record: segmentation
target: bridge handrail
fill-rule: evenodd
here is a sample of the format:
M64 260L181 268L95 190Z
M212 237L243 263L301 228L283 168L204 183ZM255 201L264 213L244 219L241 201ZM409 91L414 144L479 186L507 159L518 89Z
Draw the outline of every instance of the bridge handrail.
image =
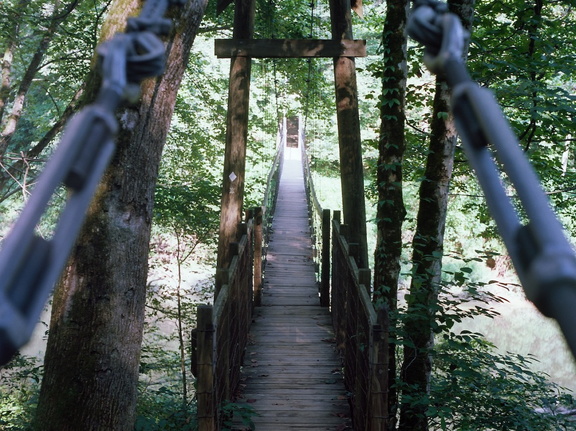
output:
M261 298L263 261L265 257L265 248L262 244L267 244L274 211L282 167L285 139L279 134L275 159L267 177L267 185L261 207L257 207L247 212L246 223L242 223L239 228L241 237L237 243L232 243L231 259L227 268L217 268L214 299L214 305L200 305L197 310L197 327L193 330L192 345L192 371L197 379L197 414L199 431L220 429L224 418L219 410L227 401L231 401L240 381L240 371L242 366L254 305L260 305Z
M311 225L314 250L314 258L316 266L316 272L320 274L319 280L320 300L321 305L326 307L330 305L330 224L331 210L327 209L323 209L319 201L314 187L304 136L300 136L301 157L303 168L303 173Z
M387 404L383 395L387 390L388 347L387 316L385 309L375 310L370 298L370 270L366 268L359 269L356 263L357 257L357 245L348 243L346 239L347 226L340 223L340 211L335 211L332 227L332 284L331 297L332 317L336 340L343 360L345 385L348 391L353 394L351 402L354 429L371 430L385 429L385 425L388 418Z
M263 228L265 231L264 236L267 241L268 237L268 233L271 223L275 207L278 191L281 173L283 167L284 151L286 140L286 127L279 127L277 139L277 148L275 157L267 177L266 187L262 204L264 208L264 215L265 219Z
M277 148L275 157L267 177L267 185L265 190L261 208L256 210L255 218L261 229L256 231L254 241L262 246L255 248L255 259L260 262L257 266L255 262L254 269L254 306L261 306L262 288L262 276L264 269L266 259L267 245L269 241L274 212L279 188L280 178L282 173L286 135L286 127L279 127L277 142Z
M310 162L305 144L303 143L301 146L301 156L303 165L304 177L307 194L309 198L311 210L318 214L322 214L323 209L319 201L315 190L310 167ZM303 142L303 139L300 140Z
M253 267L255 220L251 218L240 226L242 236L238 242L231 244L233 248L232 257L228 268L217 268L216 278L215 299L213 305L199 305L197 312L197 327L194 331L192 345L192 370L197 379L197 413L199 430L216 430L220 429L223 418L219 408L231 399L240 382L240 372L252 317L253 303Z
M331 307L334 330L344 366L344 380L348 391L353 394L351 404L355 429L377 430L384 429L388 414L385 394L387 390L387 340L387 315L384 309L375 310L370 298L370 270L356 265L358 246L347 242L347 226L340 223L340 211L334 211L334 220L330 223L330 210L322 209L316 196L304 148L302 149L305 181L309 202L310 217L315 227L312 234L321 240L322 286L326 278L326 287L321 287L321 304ZM228 268L217 269L214 305L200 305L197 312L197 328L194 332L192 346L193 355L192 368L197 380L197 412L199 431L220 430L224 419L220 407L231 400L240 383L240 373L258 287L261 282L262 246L263 213L267 212L265 205L248 213L247 222L240 227L241 237L238 242L232 244L231 260ZM279 178L282 156L278 154L268 179Z

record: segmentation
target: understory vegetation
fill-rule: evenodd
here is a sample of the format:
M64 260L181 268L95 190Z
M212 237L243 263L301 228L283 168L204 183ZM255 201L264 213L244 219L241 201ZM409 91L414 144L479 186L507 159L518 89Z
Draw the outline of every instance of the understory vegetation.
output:
M405 408L424 405L429 430L539 430L576 430L575 365L557 328L527 302L461 147L456 145L437 299L432 308L434 346L430 352L433 366L427 396L413 398L399 377L396 389ZM213 51L214 38L232 38L232 15L230 8L218 17L210 3L179 91L156 187L150 250L145 322L138 383L138 400L134 430L196 430L195 380L191 372L191 337L197 305L212 301L218 233L228 90L229 61L215 58ZM541 181L570 238L576 238L576 146L576 2L480 1L476 8L468 65L474 79L493 90ZM5 236L27 199L42 168L56 146L62 130L58 123L74 112L76 98L89 71L100 28L112 1L71 2L67 15L55 15L61 1L0 1L0 48L4 55L0 110L0 239ZM306 145L317 193L324 208L341 209L338 148L331 59L254 59L252 70L245 208L261 205L268 171L276 152L278 123L285 117L299 116L306 127ZM403 224L401 266L393 339L399 364L405 345L411 347L404 325L413 275L413 247L420 198L418 190L424 178L436 80L422 66L422 49L409 41L407 48L406 139L402 191L406 213ZM368 2L363 19L354 16L355 39L367 39L368 57L356 60L364 157L370 264L373 268L379 206L378 184L380 107L400 102L383 81L385 49L381 43L386 2ZM35 341L0 371L0 431L31 430L43 375L43 355L48 334L47 313L36 329ZM262 0L257 2L256 38L331 38L328 4ZM51 39L24 94L22 110L16 109L28 66L38 53L45 38ZM63 188L39 229L44 237L49 237L66 192ZM244 414L248 422L251 413L232 403L224 408Z

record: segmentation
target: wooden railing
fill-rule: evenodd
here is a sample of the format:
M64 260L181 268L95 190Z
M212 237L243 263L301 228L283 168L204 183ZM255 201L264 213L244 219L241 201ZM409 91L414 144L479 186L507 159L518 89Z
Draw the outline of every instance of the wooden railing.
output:
M342 358L346 388L352 394L351 405L354 429L375 431L384 429L388 416L386 398L384 393L387 389L387 358L388 329L387 314L383 308L377 312L370 300L370 270L366 268L357 268L357 246L346 241L347 226L340 223L340 212L335 211L332 226L332 270L331 311L336 340Z
M302 144L302 158L315 253L315 259L320 270L320 296L322 305L331 307L332 318L338 347L344 369L345 386L351 395L351 406L354 426L355 430L377 431L384 429L388 416L386 398L384 393L387 389L387 369L388 317L385 309L375 310L370 298L371 272L368 268L358 268L357 263L358 246L346 240L347 226L340 223L340 212L335 210L331 230L330 211L321 207L315 191L305 146Z
M254 256L262 261L262 266L254 268L255 272L254 277L254 302L255 306L261 306L262 286L262 277L263 267L265 263L267 246L269 239L279 186L282 171L284 155L284 150L286 142L286 125L280 126L277 140L277 152L267 178L267 186L265 190L261 211L256 209L255 219L262 223L261 235L254 240L262 245L261 256Z
M253 217L241 225L242 236L238 242L232 244L233 250L230 266L226 269L218 268L216 276L215 300L213 305L200 305L197 310L197 327L193 336L193 372L197 379L197 412L199 431L220 430L222 418L219 410L222 405L231 400L240 380L240 372L252 317L253 303L253 267L262 263L254 261L254 232L262 227L255 226Z
M303 167L304 179L308 204L311 229L314 251L313 257L316 265L316 271L319 275L319 285L320 301L321 305L326 307L330 305L330 223L331 211L328 209L323 209L319 201L315 190L310 168L309 161L303 136L301 139L301 156Z
M262 207L257 207L247 212L246 221L239 226L239 240L231 245L231 259L227 268L217 268L213 305L200 305L197 309L197 326L192 335L192 371L196 379L197 415L199 431L216 431L221 429L224 419L221 408L227 401L232 401L239 384L242 364L252 317L253 307L260 302L262 283L262 272L269 227L276 199L282 163L282 146L281 144L268 177L268 183Z
M321 301L322 305L330 306L337 345L342 359L346 387L350 394L354 429L373 431L384 429L388 416L385 392L387 388L387 327L387 315L384 309L376 311L370 299L370 269L357 267L357 246L346 241L347 226L340 223L340 211L335 211L330 232L330 211L322 209L316 196L306 158L303 154L304 174L319 263ZM224 421L219 408L232 399L239 384L241 368L254 306L260 294L265 238L263 231L266 213L271 214L277 186L270 188L273 198L266 198L269 206L248 212L246 223L241 225L239 242L232 244L233 250L230 265L217 271L214 305L200 305L197 312L197 326L193 335L193 372L197 379L197 411L199 431L218 431ZM270 174L270 183L278 182L279 172ZM281 158L277 158L274 170L278 171L281 166Z

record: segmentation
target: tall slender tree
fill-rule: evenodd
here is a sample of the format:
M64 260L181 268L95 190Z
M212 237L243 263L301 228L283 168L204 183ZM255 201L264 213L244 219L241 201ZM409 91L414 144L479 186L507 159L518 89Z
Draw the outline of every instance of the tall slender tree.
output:
M14 17L8 21L8 28L4 30L4 37L3 50L4 50L1 67L0 102L0 124L1 124L11 91L12 81L12 72L14 56L18 42L18 36L20 27L21 15L26 9L28 2L27 0L19 0L13 9Z
M77 110L82 102L83 82L89 69L90 59L98 38L96 32L111 0L95 0L89 3L76 0L63 1L59 0L46 3L29 0L14 0L0 4L0 32L5 38L0 37L0 48L3 52L1 63L2 83L0 87L0 159L3 165L0 171L0 203L20 191L26 192L29 185L34 183L43 161L41 155L53 142L67 121ZM68 107L63 104L70 99Z
M63 7L60 0L55 0L52 5L52 14L44 31L41 38L20 82L14 98L12 101L12 109L4 124L3 129L0 133L0 158L3 156L17 128L18 123L22 115L26 98L35 77L47 52L48 48L56 33L58 26L74 9L79 2L74 1ZM7 63L3 70L8 75L11 65ZM17 33L18 26L15 23L14 33ZM1 91L4 93L9 91L6 87ZM10 52L8 48L4 57ZM11 47L13 43L9 42L8 47ZM26 6L20 3L18 6Z
M179 86L186 67L187 60L207 2L193 0L175 17L176 27L168 47L168 65L162 78L143 82L141 102L122 108L118 113L121 129L117 138L117 152L101 184L62 280L57 287L54 297L49 339L45 359L45 368L36 420L36 428L43 430L131 430L134 425L140 350L143 328L148 255L154 191L162 149L166 138ZM107 38L124 25L126 17L136 11L142 2L135 0L116 0L111 9L103 33L103 38Z
M378 197L377 218L377 239L374 258L374 303L385 302L391 317L390 324L389 364L387 401L390 414L387 429L395 429L397 405L396 378L396 348L394 327L396 320L398 283L400 274L400 262L402 251L402 227L406 212L403 200L403 179L402 166L405 147L405 100L407 72L406 63L406 53L407 43L405 33L409 3L407 0L388 0L387 9L382 38L383 52L382 95L380 101L380 111L379 156L377 171Z

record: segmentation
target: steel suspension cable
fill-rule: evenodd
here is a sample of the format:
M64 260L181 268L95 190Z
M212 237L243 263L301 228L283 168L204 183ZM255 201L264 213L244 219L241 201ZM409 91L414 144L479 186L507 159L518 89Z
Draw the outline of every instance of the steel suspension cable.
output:
M146 0L139 16L127 19L126 32L117 34L97 48L102 81L96 100L71 119L66 128L58 148L46 165L28 201L11 231L5 238L0 254L0 365L7 363L18 349L28 341L50 294L66 263L81 227L89 204L115 150L114 137L119 129L114 110L125 100L133 101L137 98L140 83L143 79L163 74L165 64L165 47L159 36L169 34L172 25L170 20L163 17L169 5L183 6L186 0ZM52 198L62 184L67 187L68 197L57 223L51 240L47 240L34 233L38 225L48 209Z
M575 358L576 351L576 253L564 234L562 226L554 213L532 166L519 145L518 141L493 95L488 89L481 87L471 79L463 59L464 41L467 36L458 17L450 12L446 4L433 0L417 0L408 23L408 33L425 47L424 62L430 71L443 77L452 90L451 109L468 159L484 192L487 204L511 258L526 295L544 315L554 318L559 325ZM503 183L504 175L515 190L523 215L518 212Z

